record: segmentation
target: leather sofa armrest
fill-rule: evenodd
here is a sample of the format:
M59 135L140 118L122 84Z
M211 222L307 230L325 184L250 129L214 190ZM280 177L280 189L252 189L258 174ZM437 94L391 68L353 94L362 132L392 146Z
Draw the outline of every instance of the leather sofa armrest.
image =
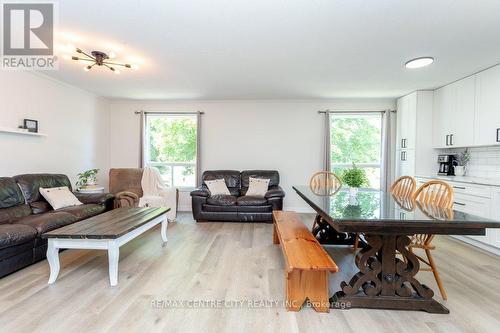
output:
M136 194L132 192L126 191L121 191L123 192L118 192L115 196L114 208L129 207L138 207L139 203L139 196Z
M285 193L281 187L279 186L275 186L271 188L266 192L265 197L266 199L275 198L281 198L285 197Z
M84 204L95 204L102 205L106 207L106 210L109 210L113 209L115 196L113 194L109 193L80 193L76 192L74 193L78 200Z
M116 197L113 194L109 193L82 193L76 192L74 193L78 200L84 204L105 204L108 200L112 200Z
M208 189L201 187L199 187L194 190L190 192L191 197L199 196L204 197L209 197L210 195L210 191L209 193Z
M192 210L193 216L196 221L202 220L203 210L203 206L206 202L208 197L210 196L210 192L205 188L201 187L196 189L190 193L192 200Z

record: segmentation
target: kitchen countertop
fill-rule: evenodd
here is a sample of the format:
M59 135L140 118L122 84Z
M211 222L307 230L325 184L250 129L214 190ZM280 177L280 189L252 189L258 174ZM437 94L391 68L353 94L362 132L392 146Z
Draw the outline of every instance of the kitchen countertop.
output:
M449 181L464 183L475 184L479 185L496 186L500 187L500 179L496 178L470 177L472 176L449 176L433 175L429 176L425 175L416 175L416 177L430 179L439 179Z

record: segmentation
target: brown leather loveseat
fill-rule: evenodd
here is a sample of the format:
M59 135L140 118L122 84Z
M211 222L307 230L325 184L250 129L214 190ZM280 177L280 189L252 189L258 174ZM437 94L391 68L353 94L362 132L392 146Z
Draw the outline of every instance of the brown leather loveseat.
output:
M52 187L67 186L71 190L71 183L66 175L58 174L26 174L13 177L0 177L0 277L4 276L15 271L45 258L47 247L47 240L40 237L44 233L68 225L112 209L114 197L110 194L75 194L84 205L75 206L59 209L55 211L39 193L39 187L48 188Z
M209 170L202 174L203 185L191 192L193 217L198 222L204 221L253 222L272 222L272 212L275 210L282 210L285 193L279 185L280 179L278 171L272 170L249 170L240 172L235 170ZM249 185L249 177L269 179L270 181L268 190L263 197L246 196ZM224 179L230 193L230 195L218 195L212 196L205 182L206 180Z

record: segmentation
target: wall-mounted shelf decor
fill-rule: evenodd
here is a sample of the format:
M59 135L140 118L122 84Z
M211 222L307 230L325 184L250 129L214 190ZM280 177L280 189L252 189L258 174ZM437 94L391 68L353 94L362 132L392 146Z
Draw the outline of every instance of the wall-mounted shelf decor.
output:
M0 133L21 134L19 135L34 136L45 137L48 135L43 133L38 133L23 131L14 128L0 127Z

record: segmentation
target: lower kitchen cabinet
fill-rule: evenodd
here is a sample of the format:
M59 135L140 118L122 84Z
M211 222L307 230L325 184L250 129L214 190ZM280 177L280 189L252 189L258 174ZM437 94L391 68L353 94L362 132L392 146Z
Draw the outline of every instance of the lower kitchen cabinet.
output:
M492 200L490 212L490 218L497 220L500 220L500 188L494 187L492 191ZM487 229L488 243L493 246L500 248L500 229Z
M480 185L469 183L446 181L454 188L455 196L453 208L458 211L470 214L493 219L500 222L500 187L494 186ZM486 229L486 236L457 236L456 238L472 244L494 253L500 254L500 229ZM417 185L420 186L427 181L432 180L429 178L417 177Z
M484 197L465 194L455 192L454 209L468 214L480 216L485 217L489 217L489 213L491 209L491 197ZM466 236L468 237L484 243L489 243L489 239L488 234L484 236ZM485 186L485 189L490 189Z

